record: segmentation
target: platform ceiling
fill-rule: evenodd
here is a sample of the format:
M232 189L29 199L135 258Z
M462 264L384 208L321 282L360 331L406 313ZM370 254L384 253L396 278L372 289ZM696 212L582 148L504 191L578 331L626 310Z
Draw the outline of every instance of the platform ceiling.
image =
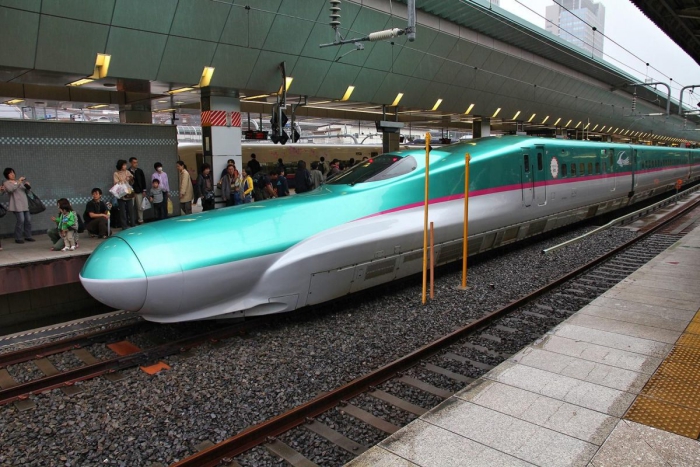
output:
M666 96L638 86L636 107L632 112L631 77L493 6L487 0L418 0L417 41L408 42L405 36L382 42L364 42L364 50L354 51L354 45L320 48L318 44L332 42L335 34L328 24L329 4L324 0L77 0L0 0L0 100L13 97L117 104L124 105L148 98L155 110L175 106L196 107L199 100L198 90L163 99L163 92L197 83L205 66L216 67L211 86L216 89L238 91L242 97L274 93L281 85L280 63L285 61L287 74L294 78L289 91L292 99L309 95L311 104L304 111L311 116L338 111L361 118L381 116L381 105L389 105L403 92L396 119L441 121L457 127L477 117L492 117L499 108L497 119L520 120L530 125L575 125L619 128L619 132L648 133L679 139L696 140L695 124L676 116L651 116L665 111ZM362 37L373 31L405 26L406 6L395 0L346 0L341 3L341 32L345 38ZM108 77L77 89L64 84L92 73L97 52L112 55ZM273 97L244 103L244 111L268 110ZM128 83L150 83L151 93L119 92ZM351 84L356 87L349 102L338 102ZM443 101L436 111L431 110L439 98ZM395 118L391 107L387 118ZM679 110L672 104L672 115Z
M700 64L700 2L696 0L630 0L634 4L691 57L696 63Z

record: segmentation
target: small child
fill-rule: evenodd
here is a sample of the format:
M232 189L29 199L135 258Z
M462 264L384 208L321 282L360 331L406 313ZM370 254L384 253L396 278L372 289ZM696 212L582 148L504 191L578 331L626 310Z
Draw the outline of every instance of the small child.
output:
M75 246L76 242L75 238L75 234L77 230L77 218L73 209L69 202L65 201L59 205L61 215L58 223L58 227L64 240L64 247L61 251L75 250Z
M149 194L149 199L153 205L154 209L154 213L157 221L158 220L167 218L167 201L164 196L164 191L160 187L160 181L157 179L153 179L152 183L152 187Z

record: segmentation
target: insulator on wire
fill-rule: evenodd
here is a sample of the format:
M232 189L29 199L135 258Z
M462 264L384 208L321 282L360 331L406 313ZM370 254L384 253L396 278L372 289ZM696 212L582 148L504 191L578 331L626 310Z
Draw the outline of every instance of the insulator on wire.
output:
M341 10L339 6L341 2L340 0L330 0L331 7L330 8L331 12L330 17L331 21L330 24L335 30L341 25L340 20L341 16L339 14Z
M392 38L397 36L403 31L397 27L392 29L386 30L372 33L368 35L369 41L378 41Z
M632 112L635 112L636 106L637 95L636 90L636 86L635 88L632 101Z

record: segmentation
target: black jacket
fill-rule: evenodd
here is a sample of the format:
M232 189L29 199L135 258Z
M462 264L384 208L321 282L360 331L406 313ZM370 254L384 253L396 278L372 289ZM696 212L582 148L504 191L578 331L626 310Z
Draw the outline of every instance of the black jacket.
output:
M261 170L261 166L259 162L255 159L251 159L247 164L249 175L253 176Z
M313 183L311 179L310 172L306 169L297 169L295 173L294 184L296 193L301 193L309 191L313 188Z
M146 184L145 176L143 170L137 167L134 171L131 167L129 170L133 175L134 178L133 189L136 194L140 194L148 188Z

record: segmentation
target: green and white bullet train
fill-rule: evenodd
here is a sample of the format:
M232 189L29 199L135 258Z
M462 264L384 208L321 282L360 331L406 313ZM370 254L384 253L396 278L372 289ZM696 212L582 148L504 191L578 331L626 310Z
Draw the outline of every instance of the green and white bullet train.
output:
M80 274L82 284L92 296L111 307L139 312L147 321L166 322L250 316L286 312L353 293L421 271L425 164L425 150L418 149L380 155L347 171L312 192L174 218L125 230L102 243L90 256ZM632 204L649 196L673 189L677 179L686 184L700 178L700 150L690 149L507 136L482 138L430 151L430 219L435 225L436 262L442 264L461 259L462 244L465 153L470 153L469 254L475 254Z

